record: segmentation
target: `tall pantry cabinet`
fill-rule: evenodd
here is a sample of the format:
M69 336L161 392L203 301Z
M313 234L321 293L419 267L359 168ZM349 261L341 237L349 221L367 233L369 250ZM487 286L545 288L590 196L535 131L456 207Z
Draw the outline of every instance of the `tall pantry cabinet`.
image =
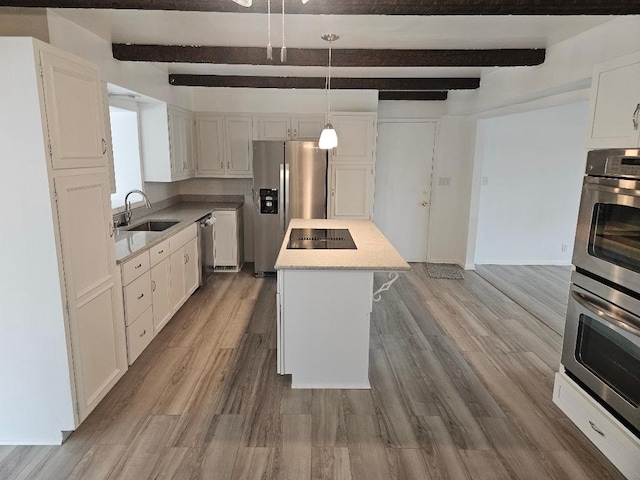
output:
M0 180L0 196L3 206L0 222L0 284L0 320L2 332L0 343L0 444L60 444L67 432L75 429L128 369L120 281L116 268L110 200L107 147L101 87L97 70L89 63L31 38L0 38L0 60L7 75L0 76L0 154L4 170Z

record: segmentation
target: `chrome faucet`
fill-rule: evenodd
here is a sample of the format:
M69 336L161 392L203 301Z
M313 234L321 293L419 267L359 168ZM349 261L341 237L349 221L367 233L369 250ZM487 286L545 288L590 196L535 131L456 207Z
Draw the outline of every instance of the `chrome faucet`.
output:
M143 198L147 209L151 209L152 207L146 194L142 190L134 189L126 194L124 202L125 204L125 210L124 214L125 220L125 225L129 225L131 220L132 213L131 208L131 202L128 201L129 196L133 193L139 193Z

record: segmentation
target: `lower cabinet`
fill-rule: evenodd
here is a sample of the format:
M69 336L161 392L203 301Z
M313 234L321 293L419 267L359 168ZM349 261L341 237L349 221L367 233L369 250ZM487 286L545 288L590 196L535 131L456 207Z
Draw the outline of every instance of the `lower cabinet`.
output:
M363 219L370 220L372 215L374 177L372 164L331 164L330 169L331 187L329 205L329 218L336 219Z
M225 271L239 271L243 263L243 247L242 224L242 209L231 211L215 211L214 214L216 220L215 227L215 269Z
M193 224L161 243L121 264L121 271L124 296L125 320L127 331L128 360L131 365L153 339L198 287L200 270L197 236L197 225Z

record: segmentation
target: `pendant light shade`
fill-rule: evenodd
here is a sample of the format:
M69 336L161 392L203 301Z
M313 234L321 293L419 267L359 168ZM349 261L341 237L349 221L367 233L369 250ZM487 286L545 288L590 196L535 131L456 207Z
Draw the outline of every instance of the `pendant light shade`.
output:
M326 91L327 105L326 122L325 126L321 133L318 144L320 149L332 149L337 147L338 141L337 134L330 121L330 98L331 76L331 64L332 42L340 38L339 36L334 34L329 33L321 36L322 39L329 42L328 65L326 83Z
M242 6L247 7L251 7L252 5L252 0L232 0L236 3Z
M338 141L337 134L335 130L329 121L325 126L321 133L319 140L319 149L331 149L337 147Z

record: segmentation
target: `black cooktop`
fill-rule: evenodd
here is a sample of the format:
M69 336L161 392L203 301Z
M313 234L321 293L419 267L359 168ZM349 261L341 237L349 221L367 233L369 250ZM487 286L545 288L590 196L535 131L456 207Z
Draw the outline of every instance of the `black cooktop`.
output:
M297 228L293 228L287 246L288 249L357 249L348 229L313 229L309 228L303 229Z

